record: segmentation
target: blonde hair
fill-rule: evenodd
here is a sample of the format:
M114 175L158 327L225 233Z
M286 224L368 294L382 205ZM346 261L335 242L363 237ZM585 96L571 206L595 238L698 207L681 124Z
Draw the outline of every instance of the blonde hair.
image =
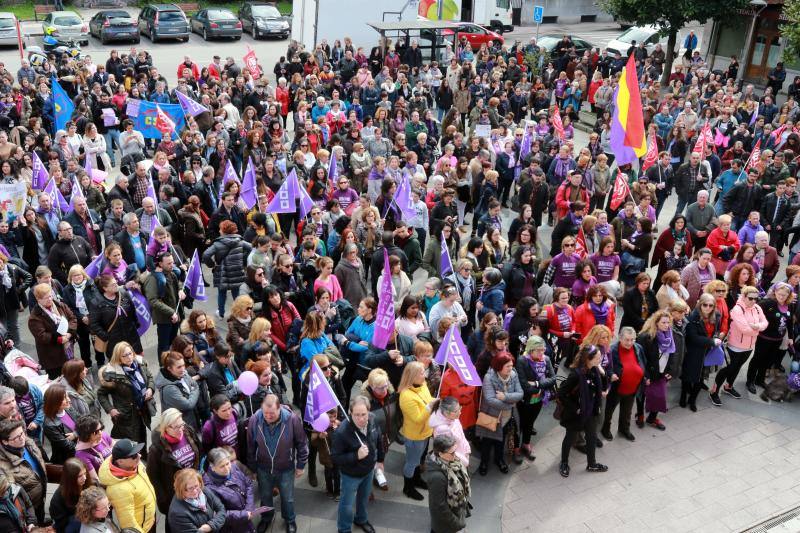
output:
M34 296L37 300L52 292L52 288L51 285L44 283L40 283L34 286L33 291Z
M701 318L705 319L706 317L703 313L702 308L702 304L707 303L711 303L715 308L716 304L716 300L713 295L707 293L703 293L699 297L695 308L698 312ZM712 312L708 316L709 318L713 316L715 312L714 308L712 308Z
M115 345L113 352L109 361L109 365L113 365L122 366L121 358L125 350L129 349L133 352L133 347L129 343L125 341L121 341ZM135 357L135 351L134 354Z
M740 294L745 297L751 293L755 293L757 294L759 293L759 289L755 286L745 285L745 286L741 288Z
M420 376L424 376L425 368L423 364L417 361L414 361L407 364L404 369L398 389L400 393L414 386L415 379Z
M374 389L384 385L388 385L388 393L390 394L395 391L389 379L387 372L381 368L374 368L369 374L366 381L362 385L362 393L367 395L367 387Z
M724 281L720 280L713 280L706 284L704 289L704 293L710 294L716 298L718 297L714 293L718 290L725 290L725 295L727 295L728 289L728 285Z
M237 316L248 307L253 307L254 303L251 297L246 295L242 295L237 297L234 301L232 305L231 312L230 316Z
M248 338L249 342L253 343L259 340L259 339L262 334L266 329L271 328L270 322L266 318L260 317L253 320Z
M174 408L168 408L162 412L160 419L159 424L157 428L159 432L163 435L167 427L173 424L180 419L181 421L183 415L178 409Z
M86 272L83 266L79 264L75 264L69 269L67 278L69 283L71 283L72 277L76 274L80 273L84 278L85 281L90 280L90 278Z
M604 325L594 325L581 343L581 347L589 345L599 345L599 341L603 336L607 336L609 340L609 345L613 340L613 333L610 328Z
M657 332L657 324L662 318L667 317L670 319L670 325L672 322L672 318L670 312L667 310L659 310L652 314L645 322L642 327L641 332L647 334L651 339L655 339Z
M184 499L184 491L186 486L190 481L195 480L199 483L201 490L203 489L204 485L201 474L197 470L190 468L184 468L175 474L173 485L175 496L180 499Z
M726 214L725 214L718 216L718 222L720 225L725 223L729 224L733 222L730 216Z

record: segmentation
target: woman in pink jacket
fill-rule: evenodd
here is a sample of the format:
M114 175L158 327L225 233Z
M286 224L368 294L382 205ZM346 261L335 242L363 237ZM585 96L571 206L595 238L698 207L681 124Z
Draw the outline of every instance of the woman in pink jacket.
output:
M715 383L710 392L710 398L713 404L717 406L722 405L719 395L720 388L726 380L727 386L722 387L722 391L737 399L741 399L741 394L734 389L733 384L741 368L751 355L759 333L768 327L768 322L761 307L757 303L759 296L758 288L751 286L744 286L736 304L730 311L731 322L728 339L728 349L730 357L730 363L718 372L715 379Z

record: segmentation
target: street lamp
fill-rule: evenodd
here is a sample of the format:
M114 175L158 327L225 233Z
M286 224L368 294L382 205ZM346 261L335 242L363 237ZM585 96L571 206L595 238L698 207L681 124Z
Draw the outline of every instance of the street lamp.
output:
M768 5L767 0L750 0L749 5L754 8L759 8L755 12L751 21L746 40L740 56L742 59L742 63L737 74L737 81L742 79L749 63L751 58L747 56L751 46L755 30L756 21L761 13Z

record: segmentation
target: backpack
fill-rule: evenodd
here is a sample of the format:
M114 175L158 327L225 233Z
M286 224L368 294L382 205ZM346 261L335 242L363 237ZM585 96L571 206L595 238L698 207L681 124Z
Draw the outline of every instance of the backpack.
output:
M348 300L341 298L332 305L337 309L340 319L342 329L346 331L349 327L356 316L356 311Z

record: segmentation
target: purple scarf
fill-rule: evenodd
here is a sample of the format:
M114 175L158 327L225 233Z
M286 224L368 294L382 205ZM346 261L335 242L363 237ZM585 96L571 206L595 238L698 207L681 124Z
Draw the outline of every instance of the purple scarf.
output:
M571 161L569 157L566 158L556 157L556 165L554 170L554 174L560 178L565 179L570 168L570 161Z
M540 381L546 378L546 370L547 364L545 358L540 361L536 360L531 360L529 357L528 361L530 366L538 381ZM548 390L540 390L539 396L543 406L546 406L549 402L551 398L551 392Z
M579 228L582 223L584 217L580 217L576 216L573 212L570 212L569 215L570 220L572 225Z
M657 331L656 336L660 353L669 354L675 353L676 349L672 329L669 329L667 332Z
M611 227L609 223L601 224L597 223L595 227L595 231L600 238L600 240L605 237L609 236L611 231Z
M596 324L601 325L605 325L609 314L609 307L607 301L605 301L600 305L595 304L591 299L589 302L589 307L593 314L595 318Z

